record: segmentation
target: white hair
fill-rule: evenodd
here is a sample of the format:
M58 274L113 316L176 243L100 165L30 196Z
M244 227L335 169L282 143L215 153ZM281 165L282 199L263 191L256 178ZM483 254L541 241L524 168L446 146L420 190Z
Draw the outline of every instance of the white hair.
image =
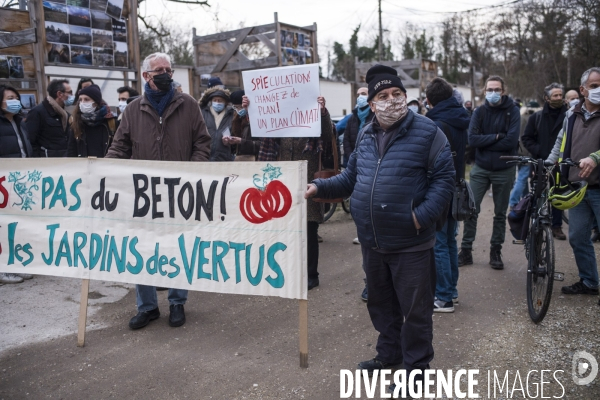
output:
M147 72L151 70L150 67L150 63L155 60L161 59L166 60L170 65L171 63L171 58L168 54L159 52L157 52L147 56L144 60L142 66L142 72Z
M599 73L600 75L600 67L592 67L584 72L582 75L581 80L581 86L583 86L585 87L589 78L589 75L593 72Z

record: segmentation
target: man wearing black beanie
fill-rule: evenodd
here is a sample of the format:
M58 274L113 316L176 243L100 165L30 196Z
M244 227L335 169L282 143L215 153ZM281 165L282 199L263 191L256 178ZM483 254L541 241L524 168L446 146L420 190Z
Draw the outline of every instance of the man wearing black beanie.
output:
M376 117L359 134L346 171L330 179L318 179L309 184L305 197L333 198L351 196L351 207L361 246L369 296L367 306L373 325L379 333L376 358L358 363L358 369L367 370L369 374L381 369L397 369L403 363L408 377L413 370L416 380L423 380L423 370L428 369L434 354L432 343L432 320L436 275L433 247L435 242L436 222L446 215L454 189L454 170L450 147L443 132L430 120L409 110L406 103L406 91L395 69L382 65L376 65L369 70L366 77L368 88L368 102Z

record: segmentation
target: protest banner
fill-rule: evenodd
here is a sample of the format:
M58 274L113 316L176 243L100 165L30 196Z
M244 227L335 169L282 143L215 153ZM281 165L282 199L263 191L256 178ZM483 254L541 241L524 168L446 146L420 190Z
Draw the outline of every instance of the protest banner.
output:
M248 110L253 137L319 137L321 133L320 111L317 101L320 92L319 87L318 64L310 64L258 70L242 71L245 93L251 101Z
M83 279L82 295L86 290L85 279L102 280L212 292L281 297L300 300L301 314L306 306L307 292L306 259L306 204L303 196L306 180L306 162L242 163L206 163L67 158L63 159L0 159L0 272L40 274Z

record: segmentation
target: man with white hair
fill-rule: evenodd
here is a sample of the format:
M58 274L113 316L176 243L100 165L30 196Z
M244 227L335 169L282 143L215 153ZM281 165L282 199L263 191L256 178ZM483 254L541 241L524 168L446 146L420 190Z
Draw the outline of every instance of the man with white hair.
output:
M162 53L152 53L143 62L143 77L146 82L144 95L137 98L124 110L122 120L106 158L172 161L208 161L211 140L196 100L187 94L179 93L173 86L171 62L169 55ZM155 286L136 285L138 314L129 321L130 329L138 329L144 327L160 316ZM187 299L187 290L169 289L168 298L170 305L169 326L178 327L185 323L184 305Z

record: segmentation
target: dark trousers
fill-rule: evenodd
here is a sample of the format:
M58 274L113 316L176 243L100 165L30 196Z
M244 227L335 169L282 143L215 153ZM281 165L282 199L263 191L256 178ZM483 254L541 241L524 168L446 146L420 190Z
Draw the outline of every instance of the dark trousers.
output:
M372 323L379 334L377 346L377 359L386 363L398 364L403 361L408 374L414 369L427 369L434 355L432 343L433 333L433 306L436 283L436 271L434 249L408 253L382 254L362 245L363 260L367 276L368 298L367 306Z
M309 221L307 224L307 270L308 278L311 279L318 278L319 273L318 272L319 248L318 237L318 229L319 225L317 222L313 222Z
M552 228L561 227L562 227L562 219L563 211L553 207L551 208L552 216Z

